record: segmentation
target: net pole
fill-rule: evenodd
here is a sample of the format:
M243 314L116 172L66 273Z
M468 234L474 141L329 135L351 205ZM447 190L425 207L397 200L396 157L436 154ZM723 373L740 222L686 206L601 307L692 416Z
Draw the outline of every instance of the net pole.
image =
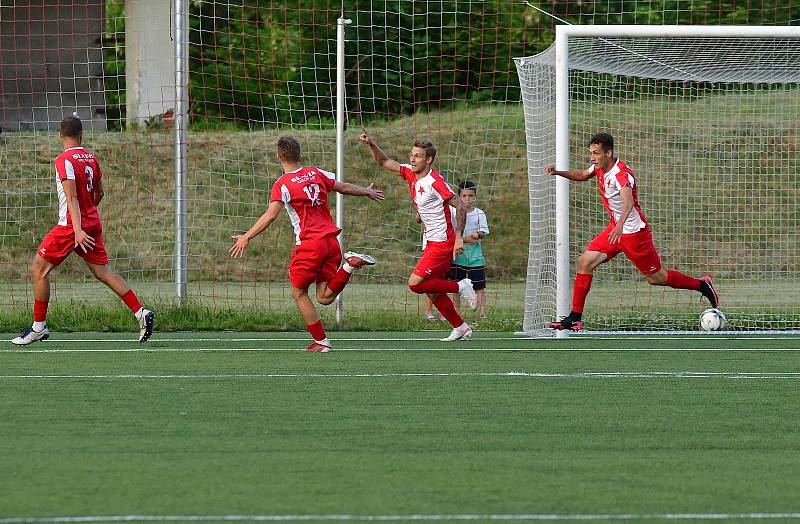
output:
M175 0L175 35L174 42L175 64L176 100L175 117L175 185L175 272L176 294L179 303L187 297L187 253L188 249L186 227L186 202L185 189L188 164L187 149L188 121L188 85L189 79L188 56L188 0Z
M345 101L345 26L352 21L341 16L337 19L336 74L336 178L338 182L343 182L344 160ZM336 192L336 226L343 230L337 235L341 249L343 245L343 235L344 217L343 194ZM344 323L344 294L340 293L336 299L336 324L340 326Z
M569 170L569 75L568 34L561 29L569 26L557 26L556 30L555 105L555 123L556 127L555 144L556 169L563 171ZM569 180L558 175L555 180L556 186L556 308L558 319L570 313L570 294L569 217ZM567 330L558 330L556 336L560 338L568 335Z

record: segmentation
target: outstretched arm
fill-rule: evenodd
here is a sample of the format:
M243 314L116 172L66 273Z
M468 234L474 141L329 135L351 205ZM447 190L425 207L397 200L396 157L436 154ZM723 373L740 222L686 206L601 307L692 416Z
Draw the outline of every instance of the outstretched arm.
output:
M585 181L591 179L593 176L593 168L582 170L574 170L560 171L555 169L552 165L545 166L545 172L550 175L554 175L561 176L570 180L579 181Z
M362 187L357 185L336 181L333 186L333 190L345 195L358 196L365 196L373 200L380 202L384 200L384 195L382 191L374 189L372 183L366 187Z
M359 138L363 142L367 144L374 159L378 164L385 169L398 174L400 173L401 165L396 161L391 159L384 153L373 139L369 136L364 128L362 128L362 133Z
M265 230L278 216L285 204L280 201L271 201L266 211L246 233L242 235L231 235L235 241L233 245L229 250L231 258L237 258L241 257L248 245L250 240Z

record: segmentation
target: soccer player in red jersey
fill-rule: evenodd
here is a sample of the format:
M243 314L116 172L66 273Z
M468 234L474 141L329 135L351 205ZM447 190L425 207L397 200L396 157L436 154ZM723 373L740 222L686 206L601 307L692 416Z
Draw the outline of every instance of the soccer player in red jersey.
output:
M292 254L288 270L294 300L313 340L306 350L310 352L329 352L332 348L315 307L308 294L309 287L315 282L317 301L323 305L331 304L347 284L353 271L363 266L375 264L375 260L367 255L351 252L344 253L344 261L340 267L343 257L337 237L341 230L333 222L328 203L328 192L335 191L346 195L365 196L380 203L384 198L383 192L372 188L372 183L367 187L336 181L335 174L315 167L300 167L301 151L299 143L292 137L284 136L279 139L277 146L277 158L281 162L284 173L273 185L267 210L245 234L231 236L235 241L229 252L233 259L242 256L251 239L265 230L279 215L282 209L286 210L294 229L296 246Z
M134 313L140 328L139 341L144 342L151 336L154 324L154 313L143 308L137 297L123 278L108 267L109 260L102 237L102 226L97 207L104 195L101 169L95 156L82 146L82 123L79 118L72 116L63 119L60 125L60 138L65 149L55 160L57 186L59 201L59 222L45 237L38 249L32 264L32 276L34 291L34 323L11 342L17 345L25 345L50 337L46 324L46 316L50 296L49 273L64 261L73 250L83 258L95 278L113 290Z
M719 304L719 296L713 286L711 276L706 275L698 279L673 270L664 270L652 239L651 228L639 205L636 180L630 167L614 155L614 139L609 133L598 133L591 138L589 148L590 157L592 165L586 170L557 171L552 165L545 168L547 174L561 176L573 181L586 181L596 176L602 202L611 219L607 228L592 240L578 260L576 276L573 289L573 302L570 314L562 319L549 324L550 329L579 331L583 327L582 317L585 301L591 286L593 271L596 267L622 253L639 269L649 284L698 291L710 301L712 307L717 308Z
M478 305L477 296L469 278L457 282L444 279L454 258L463 252L463 232L466 219L466 208L458 195L453 192L439 172L431 168L437 152L431 141L416 140L410 153L409 164L401 164L389 158L364 129L359 139L367 144L375 161L383 168L396 174L404 179L408 185L413 203L423 224L427 241L422 257L418 262L408 280L409 289L415 293L428 295L436 307L453 328L452 333L441 341L467 340L471 337L473 331L456 310L447 293L460 293L474 311ZM452 225L450 205L456 209L456 228Z

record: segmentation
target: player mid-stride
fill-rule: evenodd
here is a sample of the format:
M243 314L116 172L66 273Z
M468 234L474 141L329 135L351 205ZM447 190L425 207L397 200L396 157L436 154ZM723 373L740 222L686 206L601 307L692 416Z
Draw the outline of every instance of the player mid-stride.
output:
M139 342L145 342L151 336L154 324L154 313L142 307L137 297L123 278L108 267L109 260L102 237L102 226L97 207L104 195L101 169L95 155L82 147L82 121L74 116L62 119L59 135L65 150L55 159L56 176L59 202L59 222L45 237L38 249L32 264L32 276L34 292L34 323L11 342L17 345L25 345L49 338L46 318L50 294L49 273L64 261L73 250L83 258L94 277L113 290L134 313L140 327Z
M591 165L587 170L556 171L553 166L547 166L545 170L548 174L561 176L573 181L585 181L596 177L602 202L611 219L610 224L590 242L578 260L576 277L574 282L572 308L570 314L560 320L549 323L551 329L579 331L583 327L582 317L585 301L591 286L593 271L596 267L622 253L639 269L649 284L698 291L709 300L713 309L719 306L719 296L713 286L711 276L706 275L698 279L673 270L664 270L652 239L651 229L639 205L636 180L630 167L614 155L614 139L609 133L598 133L591 138L589 146Z
M408 185L412 201L423 224L427 241L422 257L418 262L408 280L409 289L415 293L428 295L435 306L453 328L451 334L441 341L467 340L472 336L473 329L463 320L447 293L460 293L472 310L477 309L478 299L470 279L465 278L457 282L444 279L454 258L463 253L463 233L466 217L466 206L457 194L453 192L439 172L431 168L437 152L430 140L414 140L408 164L401 164L389 158L364 129L359 139L368 146L374 159L381 167L402 177ZM451 206L456 209L457 224L454 228L451 218Z
M282 166L284 173L273 185L267 210L245 234L233 235L234 243L229 250L231 257L238 258L244 253L251 239L268 228L285 208L295 232L295 246L288 268L293 297L313 341L305 351L324 353L331 351L332 347L315 307L308 293L309 287L314 283L317 301L323 305L331 304L347 284L353 271L364 266L376 264L371 256L352 252L342 253L337 237L341 230L333 221L328 203L328 192L335 191L345 195L364 196L379 202L384 199L382 191L374 189L371 184L367 187L336 181L335 174L316 167L301 166L301 148L297 140L286 135L278 140L276 155Z

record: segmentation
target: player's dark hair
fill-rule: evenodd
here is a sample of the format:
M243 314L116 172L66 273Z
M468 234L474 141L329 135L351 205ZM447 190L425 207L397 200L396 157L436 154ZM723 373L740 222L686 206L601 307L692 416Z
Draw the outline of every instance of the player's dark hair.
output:
M68 116L63 119L60 124L60 133L63 137L67 137L76 139L80 139L82 135L82 122L77 116Z
M286 162L299 162L301 157L301 151L299 142L294 138L290 136L284 136L279 138L277 145L277 151L279 159Z
M416 139L413 144L413 146L425 149L426 157L430 157L433 161L435 158L437 151L432 142L428 140L424 139Z
M460 183L458 187L460 191L465 189L474 191L477 195L477 187L475 183L471 181L465 179L464 181Z
M589 143L590 147L592 145L597 144L603 147L604 151L614 150L614 140L612 135L607 133L595 133L591 138Z

